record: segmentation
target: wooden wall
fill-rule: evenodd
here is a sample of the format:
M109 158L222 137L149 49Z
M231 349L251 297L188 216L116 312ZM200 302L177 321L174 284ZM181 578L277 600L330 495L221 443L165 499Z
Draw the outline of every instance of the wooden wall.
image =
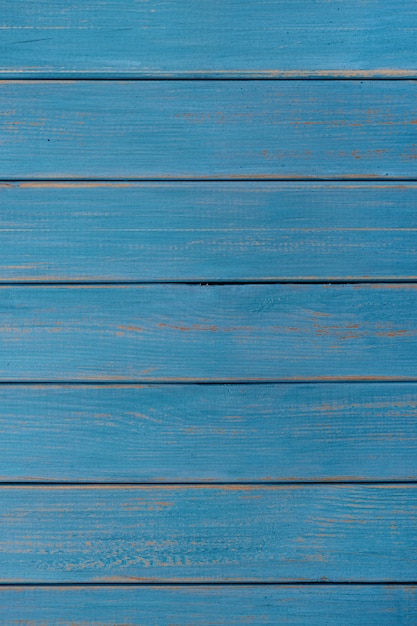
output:
M0 2L0 535L0 624L7 626L207 626L211 625L387 626L416 624L417 605L417 6L413 0L222 0L77 0L67 5L57 0Z

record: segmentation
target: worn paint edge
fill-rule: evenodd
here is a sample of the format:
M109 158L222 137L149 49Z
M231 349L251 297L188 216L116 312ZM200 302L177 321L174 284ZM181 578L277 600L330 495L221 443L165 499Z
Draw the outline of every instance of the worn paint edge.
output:
M192 80L315 80L319 79L328 80L394 80L417 79L417 69L391 68L376 68L364 70L346 69L298 70L270 69L258 69L254 70L238 69L221 70L217 69L207 69L169 72L162 70L101 70L92 68L88 69L70 70L49 69L41 66L17 68L0 67L0 78L3 76L9 79L18 80L34 79L45 80L71 79L86 80Z
M5 487L20 487L24 488L41 487L92 488L96 487L132 488L141 487L156 488L183 487L196 488L209 486L220 489L231 487L244 488L282 487L339 486L377 486L384 485L388 487L392 485L404 486L411 485L417 485L417 479L415 475L405 479L364 479L346 476L339 476L321 479L291 479L275 480L271 479L249 480L219 481L212 479L205 479L193 481L184 481L178 480L165 482L160 480L138 481L108 481L104 480L98 481L84 481L37 479L28 477L16 480L0 477L0 490Z
M121 376L96 377L92 375L73 380L25 379L11 379L5 378L0 381L0 385L41 385L45 386L54 385L101 385L137 386L156 385L184 385L188 384L203 385L228 385L283 384L356 383L417 383L417 377L381 376L356 376L334 377L329 376L311 377L263 378L255 379L225 378L221 379L193 378L178 378L174 377L162 378L127 379Z
M0 280L0 287L65 287L69 288L76 287L106 288L119 287L130 287L169 285L212 286L238 286L267 285L358 285L377 285L389 283L398 285L417 284L417 276L386 276L371 278L367 276L309 277L256 277L239 280L234 279L206 278L202 277L181 279L148 279L127 280L109 279L79 279L75 277L70 277L60 280L55 277L42 276L34 278L26 277Z
M169 189L180 183L192 187L203 181L195 180L174 180L165 182L158 180L139 180L127 178L122 180L109 178L105 179L61 179L57 178L51 179L16 179L12 178L6 179L0 178L0 188L41 189L62 189L73 188L77 189L92 188L141 188L148 189L153 188L160 189L161 187ZM357 188L372 189L417 189L417 182L399 178L394 181L371 181L372 185L360 179L353 185L349 183L345 185L343 179L339 182L323 180L306 181L306 188L321 188L323 183L323 189L353 189ZM294 188L301 186L304 182L298 180L294 181L290 179L289 181L281 180L267 191L275 190L279 191L283 182ZM234 187L238 190L242 189L239 180ZM232 182L223 179L217 182L223 183ZM242 183L254 183L252 179ZM264 185L258 188L265 190ZM401 185L402 179L406 183ZM210 179L209 183L214 182Z
M247 483L209 484L205 483L197 484L174 484L170 483L166 484L157 483L153 484L124 484L118 483L68 484L0 484L0 491L14 491L18 490L35 491L114 491L118 490L127 491L187 491L191 490L196 491L206 490L231 492L232 491L250 491L254 492L261 491L293 491L301 489L322 489L338 491L345 490L353 490L359 487L369 490L391 489L410 490L417 490L417 481L392 483L385 481L380 483L361 483L353 484L349 483L333 484L319 482L304 484L251 484Z
M228 182L248 182L307 183L335 183L339 182L364 183L368 182L377 183L417 183L417 176L392 176L388 174L382 176L378 174L348 174L332 176L300 175L282 175L281 173L255 174L245 174L209 175L204 176L188 175L178 175L170 176L166 174L152 177L127 177L112 179L107 176L86 178L81 176L53 176L43 175L38 178L27 177L0 177L0 183L24 183L28 184L40 182L47 183L88 183L92 184L113 183L119 183L123 186L128 183L180 183L217 182L221 183ZM0 84L10 81L0 81Z
M113 576L95 579L91 581L80 581L74 582L62 580L56 583L50 583L40 584L36 581L23 581L10 579L0 580L0 589L16 587L60 587L64 588L79 587L107 587L111 586L118 587L126 586L137 587L197 587L250 586L320 586L324 585L351 586L355 585L359 586L402 586L413 591L417 584L417 580L406 580L400 581L388 579L384 580L349 579L337 580L330 580L325 577L321 577L315 580L300 578L289 578L278 581L274 579L256 580L250 580L235 578L226 578L218 580L207 579L181 578L167 579L163 581L157 578L138 577L130 576L124 577Z

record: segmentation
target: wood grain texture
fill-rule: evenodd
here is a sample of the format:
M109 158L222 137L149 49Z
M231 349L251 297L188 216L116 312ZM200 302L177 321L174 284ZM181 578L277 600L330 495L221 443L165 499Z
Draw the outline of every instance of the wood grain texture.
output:
M1 152L0 171L2 179L88 179L130 179L301 178L393 178L414 179L416 175L417 141L417 81L286 81L146 81L142 82L104 81L3 81L0 85L2 108L0 119Z
M60 0L40 0L33 2L19 0L2 8L1 32L2 48L0 71L7 75L22 76L184 76L195 77L213 75L226 77L243 76L383 76L387 77L416 76L417 57L415 43L417 32L417 10L413 0L353 0L347 3L342 0L310 2L306 0L265 0L249 3L233 0L220 1L160 0L149 2L130 2L126 0L107 0L85 3L78 0L62 7Z
M205 486L136 487L1 487L0 495L0 582L64 582L251 581L394 581L406 582L414 580L417 562L417 485L273 486Z
M417 355L416 188L417 130L417 5L411 0L294 0L226 1L112 0L17 2L1 11L0 100L0 283L25 283L0 289L0 624L90 626L257 624L414 624L416 611L417 522ZM362 285L202 285L210 283L369 281ZM29 286L32 281L56 286Z
M288 481L417 480L417 390L415 384L342 384L271 385L101 386L0 386L0 481L48 481L115 482Z
M417 278L417 185L388 183L323 183L211 182L138 183L0 183L0 220L0 281L176 281L361 280L365 279L404 280Z
M5 381L187 382L304 381L394 379L416 380L417 331L415 324L415 312L417 308L417 284L381 284L368 285L268 285L210 286L188 285L118 286L0 287L0 380Z
M0 612L3 626L93 626L212 626L217 623L226 626L275 626L280 623L295 626L318 626L333 623L342 626L365 624L369 626L414 626L417 609L417 591L415 586L375 586L341 585L336 587L320 585L310 586L287 585L283 587L271 586L166 586L162 587L150 586L65 587L42 588L12 587L0 588Z

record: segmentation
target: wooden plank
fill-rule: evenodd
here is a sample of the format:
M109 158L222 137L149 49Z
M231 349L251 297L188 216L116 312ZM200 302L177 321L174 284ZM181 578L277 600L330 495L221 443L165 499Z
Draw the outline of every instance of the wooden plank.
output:
M1 151L0 171L2 179L87 179L121 179L282 178L394 178L415 179L417 151L417 82L369 81L172 81L4 81L0 86L2 113L0 117Z
M209 286L187 285L101 286L9 286L0 288L0 379L4 381L189 382L347 380L416 380L417 333L415 319L417 304L417 284L380 284L365 285L269 285Z
M1 9L2 52L0 70L7 75L22 76L132 76L137 77L160 76L198 76L213 75L226 77L243 76L289 77L298 76L380 76L387 77L416 76L417 57L416 52L417 10L413 0L353 0L349 3L339 0L310 2L306 0L259 0L255 3L243 3L239 0L225 0L221 3L165 0L132 3L127 0L108 0L86 3L79 0L63 6L59 0L39 0L35 3L19 0Z
M238 482L265 481L352 481L417 480L417 390L415 384L343 384L272 385L84 386L0 386L0 480L4 481L183 482L221 481Z
M0 581L5 583L18 582L143 582L252 581L275 582L308 581L391 581L408 582L414 580L417 562L417 485L388 485L288 486L165 486L1 487L0 492Z
M417 185L386 183L321 183L213 182L206 183L0 183L0 200L2 208L0 219L0 281L183 281L354 280L373 279L396 280L416 279Z
M0 587L0 612L5 626L87 626L143 625L170 626L177 624L184 626L211 626L218 623L227 626L274 626L285 623L294 626L322 626L328 622L329 617L340 626L351 626L355 624L365 624L369 626L413 626L417 609L417 591L415 586L345 585L332 586L324 585L312 585L306 586L287 585L283 586L138 586L38 587Z

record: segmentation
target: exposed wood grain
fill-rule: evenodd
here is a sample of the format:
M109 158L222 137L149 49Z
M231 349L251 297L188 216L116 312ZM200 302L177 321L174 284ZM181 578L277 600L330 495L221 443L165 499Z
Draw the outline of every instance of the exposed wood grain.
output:
M107 81L3 81L0 85L2 108L0 119L1 148L0 169L2 179L36 178L57 179L196 178L384 178L414 179L416 175L417 143L417 82L360 81L173 81L117 82Z
M417 6L410 0L293 0L198 2L104 0L64 5L59 1L17 2L1 11L0 85L0 282L114 282L115 286L1 286L0 296L0 623L18 626L104 626L220 624L373 625L415 624L416 608L417 524L417 384L417 284L319 285L150 285L146 282L402 281L417 280L416 199L417 131L417 25ZM223 583L337 582L341 585L229 585ZM173 383L254 383L229 385L163 384Z
M0 380L5 381L67 381L194 382L328 380L416 379L417 332L415 322L417 306L417 286L413 284L383 284L368 285L264 285L214 286L185 285L20 287L0 287Z
M329 618L340 626L351 626L355 624L365 624L369 626L414 626L417 609L417 589L412 586L366 586L352 585L326 586L322 585L310 586L283 586L166 586L162 587L150 586L65 587L41 588L13 587L0 588L0 610L4 626L102 626L174 626L212 626L217 623L226 626L275 626L280 623L295 626L322 626L330 623Z
M417 480L417 390L415 384L342 384L202 386L198 385L176 386L0 386L0 481L98 481L117 482L282 481Z
M263 581L414 581L417 563L417 485L361 486L233 486L217 487L207 485L195 487L176 486L164 487L1 487L0 492L0 582L50 582Z
M388 183L319 183L217 182L201 183L52 183L0 183L0 220L0 281L98 281L108 280L173 281L296 280L417 279L417 185Z
M243 76L366 76L416 76L417 59L415 42L417 33L417 10L413 0L354 0L347 2L340 0L311 2L307 0L259 0L255 3L227 0L222 2L158 0L153 2L133 2L126 0L108 0L85 3L78 0L63 6L59 0L40 0L33 2L18 0L2 8L1 30L2 50L0 72L17 76L157 76L201 76L213 74L226 77Z

